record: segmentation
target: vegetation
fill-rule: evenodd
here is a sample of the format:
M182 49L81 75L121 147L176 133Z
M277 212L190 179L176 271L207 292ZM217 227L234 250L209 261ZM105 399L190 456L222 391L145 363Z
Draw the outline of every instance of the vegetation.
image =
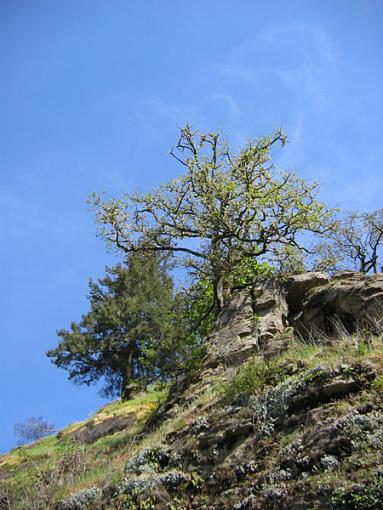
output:
M246 363L241 364L229 378L223 383L218 385L218 391L224 404L231 403L245 394L250 395L258 393L267 386L274 386L293 375L299 375L302 371L320 366L334 368L340 361L351 364L357 362L368 360L377 370L380 375L375 380L372 386L377 393L383 389L383 349L382 338L370 336L367 343L363 332L359 331L355 334L351 335L344 330L341 335L329 341L323 336L316 342L307 342L300 339L292 339L287 350L275 358L268 361L263 361L256 358L249 359Z
M220 412L232 414L232 409L214 405L217 399L222 399L222 385L217 379L216 386L189 403L178 408L177 412L154 429L145 428L148 419L166 397L166 389L150 386L147 391L126 402L117 401L103 407L92 419L67 427L57 436L50 436L27 446L19 448L0 458L0 497L7 500L13 510L29 509L36 510L55 508L56 503L72 494L72 500L82 501L100 494L104 485L118 486L124 483L128 466L132 466L132 478L137 461L145 455L150 460L154 454L161 454L161 445L179 432L182 442L188 441L186 450L202 448L204 435L202 431L208 431L207 438L211 437L210 422L214 428L225 423L219 421ZM235 401L239 405L237 398L243 391L260 397L283 381L295 380L294 384L303 384L301 373L312 374L315 367L342 367L343 371L354 363L372 366L378 375L369 393L364 392L346 399L340 399L323 409L328 421L330 410L338 420L347 415L372 403L382 395L380 382L383 375L383 346L380 338L371 338L368 349L359 349L364 340L356 335L340 338L331 345L325 342L316 344L293 340L287 351L268 363L255 363L251 361L241 366L226 382L226 405ZM370 496L369 485L361 485L366 476L358 470L359 489L348 488L349 469L355 470L356 462L369 466L373 473L379 463L379 452L356 442L355 452L349 462L346 457L341 465L334 456L326 455L306 476L305 483L312 484L315 495L322 486L331 488L331 497L334 505L345 500L344 509L349 501L362 501L361 493L367 504L354 508L367 508L371 498L381 490L381 481L376 479ZM270 453L270 460L260 457L259 466L267 476L276 476L275 467L288 452L291 456L304 431L299 424L296 429L286 425L286 430L276 434L272 421L263 423L263 413L255 415L254 428L262 427L262 434L255 443ZM90 444L73 443L73 433L89 427L90 422L101 424L112 417L129 416L133 411L137 418L132 427L106 436ZM151 496L137 490L115 496L109 508L144 508L144 502ZM238 473L252 473L252 463L237 463L233 474L235 486L240 488L243 482ZM198 482L198 492L205 489L197 471L192 473L190 487L195 478ZM176 496L187 495L186 485L178 489ZM320 377L321 371L315 370L315 377ZM251 459L255 455L250 448ZM380 437L378 428L375 437ZM320 407L313 412L320 413ZM221 437L217 431L217 440ZM89 508L105 508L95 506Z
M249 141L238 153L234 153L218 133L199 133L187 125L181 131L179 141L171 153L185 170L182 176L147 193L126 194L120 199L103 200L102 195L94 194L91 199L96 215L100 235L111 245L127 253L172 253L194 276L211 278L214 294L214 303L217 309L221 308L232 287L232 277L243 262L276 253L284 246L293 246L300 250L304 248L301 236L304 232L323 234L333 228L333 211L316 199L319 189L318 183L310 184L292 172L278 172L271 163L271 151L276 145L285 145L286 137L280 130L276 130L272 135Z
M68 370L69 378L80 384L92 384L103 378L105 382L104 391L106 395L118 395L125 399L130 398L135 388L145 386L157 379L165 379L189 367L194 355L192 342L194 338L185 338L187 329L183 319L179 297L174 297L173 282L166 269L166 264L153 254L137 253L129 256L125 264L107 269L107 275L96 282L90 281L90 293L89 297L91 309L79 323L72 322L70 330L63 329L57 332L61 340L56 348L50 350L47 354L58 367Z
M250 508L258 497L269 508L281 508L299 500L296 490L311 502L330 501L334 508L377 508L383 492L380 473L369 483L365 482L381 463L378 453L383 445L382 424L383 353L380 310L372 318L374 335L367 320L357 325L353 335L340 323L334 323L334 339L314 330L306 339L294 339L292 327L284 329L290 336L286 349L273 358L252 357L235 368L211 367L208 382L201 377L180 399L173 386L165 405L157 412L167 394L166 383L197 368L202 354L202 342L232 291L252 285L256 277L284 277L304 271L308 254L314 268L334 270L351 264L364 273L376 272L383 238L383 210L367 214L352 214L342 221L335 221L334 211L317 200L318 183L310 184L291 172L277 172L271 163L272 148L287 142L280 129L271 135L250 142L235 155L219 134L194 132L186 125L172 154L186 172L180 177L148 193L128 194L120 199L104 200L102 196L92 196L101 236L126 254L125 263L106 269L106 277L90 283L90 310L79 322L59 331L60 343L47 354L57 366L68 370L70 379L84 385L104 380L104 394L121 396L120 400L103 407L93 418L68 427L55 436L40 439L51 427L41 419L16 426L21 437L40 440L0 457L0 508L16 510L107 508L142 510L166 505L170 508L206 508L225 487L225 508ZM188 270L192 284L186 289L175 289L170 272L176 261ZM313 251L305 241L305 233L327 237ZM349 484L350 472L358 484Z
M137 439L148 418L163 401L168 389L157 386L148 386L147 391L126 402L119 401L110 403L99 410L92 419L73 424L63 430L56 436L50 436L39 440L30 445L20 447L3 456L0 456L0 509L3 503L10 505L3 508L15 510L38 510L54 508L55 502L70 492L81 490L90 485L119 478L124 463L138 441ZM72 434L80 430L87 429L92 421L100 425L113 416L123 417L133 414L137 417L131 428L108 435L91 444L73 443Z
M214 289L212 280L207 277L202 277L183 292L182 297L182 301L184 305L184 316L186 319L187 326L193 339L191 343L194 347L194 351L198 359L200 351L202 341L208 333L215 317L214 312ZM275 273L275 269L269 264L265 262L259 262L255 259L243 259L238 265L231 276L231 280L233 289L238 289L252 285L257 277L272 277Z
M105 382L104 393L130 398L135 388L144 386L154 380L173 378L196 367L202 352L202 340L208 332L215 316L233 290L252 284L256 276L288 275L305 271L305 254L314 257L314 269L334 268L341 262L353 261L363 272L376 271L379 252L383 237L382 210L369 214L352 214L343 222L335 220L334 212L317 199L319 183L310 184L292 172L278 172L271 162L272 149L287 142L280 129L268 136L250 141L235 154L219 133L198 133L188 125L181 130L178 143L171 153L184 169L184 175L147 193L126 194L120 199L104 200L102 195L93 194L92 199L100 234L108 243L123 251L128 257L125 264L107 270L107 276L96 283L90 282L91 311L78 323L73 322L69 330L62 329L57 334L62 338L58 346L47 353L56 365L67 370L71 379L78 383L91 384L103 378ZM188 289L175 292L168 270L170 261L181 263L189 272L193 282ZM305 233L327 237L312 251L305 242Z
M219 387L219 391L223 398L223 403L231 403L242 396L256 393L264 387L268 385L275 385L294 372L293 367L290 363L284 363L281 359L277 358L266 362L254 359L251 359L247 362L241 365L229 379Z
M325 269L333 271L340 269L351 269L365 273L377 273L379 269L378 262L382 250L383 242L383 208L369 213L362 213L354 212L347 215L343 219L336 222L325 240L316 247L316 257L314 257L314 267L318 269Z
M21 423L17 423L14 427L14 432L19 438L21 443L34 441L42 438L53 433L55 429L54 425L49 423L41 417L32 417L28 418L25 422Z

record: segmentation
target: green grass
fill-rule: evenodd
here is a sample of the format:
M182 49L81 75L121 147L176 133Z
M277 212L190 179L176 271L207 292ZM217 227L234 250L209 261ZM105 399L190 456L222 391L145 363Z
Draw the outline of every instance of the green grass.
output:
M378 391L383 392L383 342L381 337L371 337L367 339L363 336L345 334L340 338L329 343L308 343L294 338L286 351L277 357L269 361L260 361L258 356L243 364L223 383L217 385L217 390L222 399L223 404L232 403L240 394L255 394L267 386L273 386L283 381L299 368L311 369L321 365L334 368L341 363L369 362L376 370L378 375L373 387Z
M266 362L260 362L259 359L252 359L248 362L241 365L227 381L217 387L218 392L222 398L224 404L232 403L240 394L254 394L267 385L276 385L288 376L292 374L292 367L290 363L286 363L282 356Z
M328 366L335 366L341 362L347 363L348 362L369 361L379 372L383 372L383 342L381 337L372 337L367 340L363 337L356 335L347 335L345 334L338 339L327 343L308 343L298 340L293 340L288 350L281 355L281 360L304 363L307 368L313 368L319 364L324 364Z
M143 437L140 434L148 418L166 398L167 388L153 386L128 402L115 401L102 407L92 418L70 425L61 431L60 438L49 436L32 444L19 447L0 457L0 494L10 494L12 510L20 510L52 507L53 502L81 489L117 480L122 476L123 468L129 458L143 448L157 446L166 440L167 434L179 430L193 422L195 418L205 414L218 399L231 403L241 393L258 393L268 386L275 385L291 375L297 376L302 368L310 369L320 365L334 367L342 363L362 362L371 364L376 370L378 375L372 389L380 395L383 391L383 339L344 335L338 340L328 344L292 340L288 350L269 362L261 362L259 358L248 361L232 373L228 372L226 383L219 379L192 401L179 409L176 414ZM98 423L115 416L126 416L135 413L136 420L131 428L105 436L90 445L79 445L71 443L70 434L90 422ZM40 495L39 507L32 504L40 492L50 502L44 507ZM294 439L296 432L283 438L283 444L287 444ZM347 405L344 400L335 405Z
M92 485L97 485L118 475L128 456L128 451L135 443L135 439L151 414L166 398L167 388L153 385L147 391L126 402L116 401L104 406L91 418L82 422L72 424L61 431L60 438L53 436L46 437L29 445L23 445L0 457L0 494L6 494L12 500L12 510L31 508L45 508L40 494L46 495L50 503L70 493ZM136 420L132 427L127 430L108 435L89 445L77 445L70 440L70 433L84 426L90 421L97 423L114 416L126 416L135 413Z

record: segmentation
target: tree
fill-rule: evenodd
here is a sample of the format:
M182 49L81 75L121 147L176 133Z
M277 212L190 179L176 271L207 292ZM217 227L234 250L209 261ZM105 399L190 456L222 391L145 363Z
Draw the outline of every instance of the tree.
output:
M127 253L145 252L173 254L192 274L211 279L214 291L214 302L217 310L221 308L233 285L232 276L244 260L259 260L284 246L293 246L303 250L302 233L307 232L322 234L331 229L333 212L317 199L318 183L309 184L293 172L278 172L270 162L272 149L279 144L283 146L287 137L278 129L272 135L249 141L236 155L218 133L198 133L187 126L181 130L179 141L171 154L185 170L183 175L147 193L124 194L122 198L105 200L103 195L94 194L91 198L99 228L98 233L110 244Z
M16 424L14 427L14 432L19 438L21 443L34 441L42 438L55 432L54 425L49 423L41 417L32 417L28 418L25 422Z
M90 311L84 315L79 323L72 322L70 330L62 329L57 332L61 340L56 348L47 353L56 365L69 371L69 378L77 383L89 385L103 379L105 383L103 391L105 395L119 395L124 399L130 398L135 385L141 387L156 379L168 377L171 372L177 373L185 368L189 360L191 345L181 341L186 329L181 328L182 319L179 315L179 300L173 296L173 281L169 275L164 262L160 262L158 256L152 254L136 253L129 256L125 264L111 268L107 268L105 277L97 282L90 281Z
M339 223L338 229L335 230L334 239L335 245L343 254L346 259L352 263L354 268L364 273L372 272L376 273L378 269L377 264L379 255L379 251L383 242L383 209L370 213L352 213L347 216L344 221Z
M365 273L371 272L376 273L378 270L378 261L383 243L383 209L369 213L363 213L353 212L349 214L342 220L338 221L327 237L328 238L317 246L317 260L314 267L328 269L333 271L345 268L350 268Z

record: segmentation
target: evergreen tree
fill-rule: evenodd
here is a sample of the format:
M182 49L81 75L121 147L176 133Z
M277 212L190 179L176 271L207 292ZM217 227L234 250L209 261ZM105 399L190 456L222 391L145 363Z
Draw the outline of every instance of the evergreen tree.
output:
M192 347L188 341L184 341L185 329L181 326L184 320L179 305L179 298L174 296L173 282L164 263L160 263L157 257L152 254L131 253L125 263L106 270L106 276L96 282L90 280L90 311L84 315L79 323L73 321L69 330L62 329L57 332L61 339L57 347L46 353L57 366L68 370L70 379L77 383L89 385L103 379L105 383L103 393L110 396L118 394L124 399L129 399L135 386L142 387L159 378L166 378L183 370L190 364Z

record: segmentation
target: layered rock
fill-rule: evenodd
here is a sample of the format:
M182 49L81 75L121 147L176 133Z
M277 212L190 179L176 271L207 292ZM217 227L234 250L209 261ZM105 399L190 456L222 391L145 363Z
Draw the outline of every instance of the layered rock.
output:
M378 334L382 331L383 325L382 313L383 309L383 274L381 273L371 276L349 271L345 271L334 275L330 282L326 283L323 279L317 286L313 286L303 294L298 307L293 307L289 322L305 337L324 334L330 337L337 334L341 328L346 332L353 333L358 330L367 330L373 334ZM300 286L299 280L296 276L289 284L287 288L294 295L296 284Z
M350 271L344 271L334 275L331 279L328 274L321 272L311 272L290 277L286 282L281 282L277 279L263 278L256 280L253 286L237 292L217 318L211 333L205 340L206 355L202 364L203 369L221 366L225 367L238 364L250 356L256 354L267 358L281 351L287 344L294 330L303 337L312 339L317 334L319 341L323 335L336 336L340 329L348 333L353 333L358 330L366 330L375 335L383 331L383 273L370 276Z
M335 368L323 366L309 369L299 368L276 385L266 386L256 394L250 394L239 403L210 407L179 430L166 435L162 443L141 450L127 461L122 478L116 482L80 491L56 505L57 510L83 510L90 508L105 510L113 508L140 508L194 510L309 510L316 508L323 510L380 510L383 491L382 471L371 479L363 471L382 464L377 454L383 447L383 412L379 395L371 393L370 403L364 404L363 393L370 390L376 374L370 365L356 363L347 365L343 363ZM354 480L350 471L360 469L363 482ZM342 479L343 473L354 482L351 486ZM330 472L338 472L338 477L329 478ZM353 408L347 401L352 394ZM359 494L366 495L365 501L359 498Z
M255 353L269 352L274 347L271 343L284 336L287 325L288 308L283 287L277 280L267 278L257 280L253 286L237 292L216 319L212 332L205 340L206 355L203 361L203 367L215 367L219 365L228 366L237 364Z
M324 272L310 272L290 277L287 281L281 281L276 278L258 278L252 286L235 292L230 300L218 316L211 331L204 341L205 353L200 369L193 380L178 381L165 406L166 412L173 413L177 406L192 400L225 373L229 373L228 368L237 366L251 357L258 357L260 361L274 356L285 349L295 334L309 340L319 341L328 340L335 336L339 331L352 333L358 329L366 328L373 334L383 332L383 273L369 276L347 270L331 277Z

